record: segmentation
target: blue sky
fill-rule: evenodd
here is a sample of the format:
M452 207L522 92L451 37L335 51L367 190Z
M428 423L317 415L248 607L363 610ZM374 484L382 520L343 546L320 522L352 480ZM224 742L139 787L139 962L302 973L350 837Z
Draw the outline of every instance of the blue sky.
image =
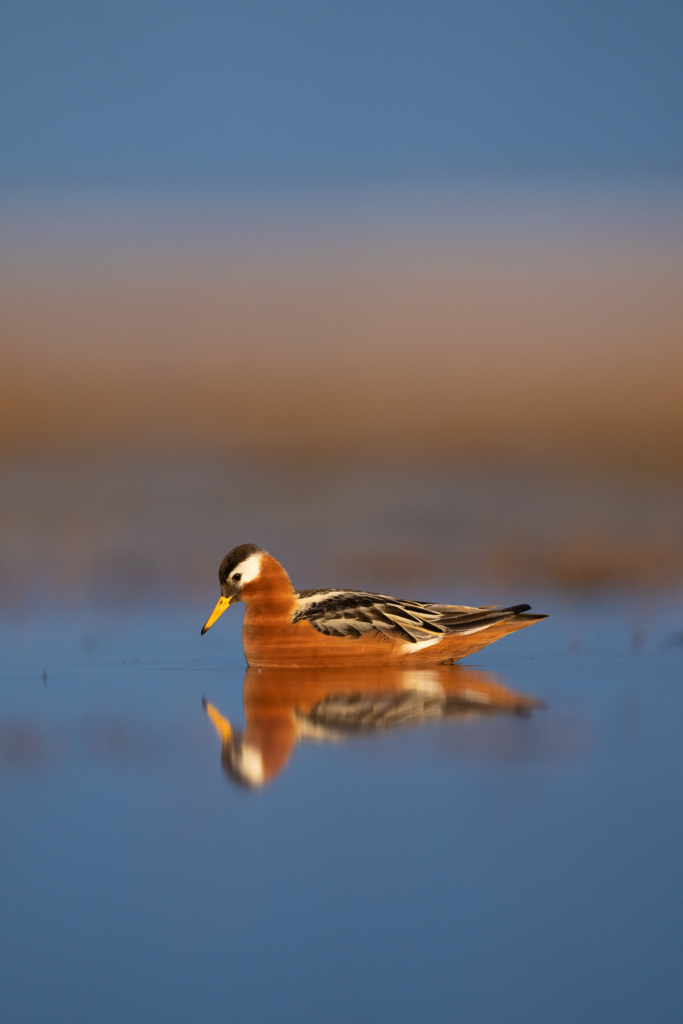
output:
M664 0L564 0L449 0L345 0L341 2L302 0L124 0L114 3L103 0L4 0L0 21L2 70L0 122L0 185L54 187L163 187L220 188L445 183L465 177L651 175L679 178L683 170L683 3Z

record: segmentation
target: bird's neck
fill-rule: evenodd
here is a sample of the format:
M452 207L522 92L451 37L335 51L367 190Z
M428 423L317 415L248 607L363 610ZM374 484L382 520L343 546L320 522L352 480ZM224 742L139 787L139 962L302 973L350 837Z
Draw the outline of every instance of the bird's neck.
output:
M243 588L241 596L246 606L246 617L250 618L254 616L272 618L291 618L296 601L296 595L289 576L282 566L271 555L263 554L259 576Z

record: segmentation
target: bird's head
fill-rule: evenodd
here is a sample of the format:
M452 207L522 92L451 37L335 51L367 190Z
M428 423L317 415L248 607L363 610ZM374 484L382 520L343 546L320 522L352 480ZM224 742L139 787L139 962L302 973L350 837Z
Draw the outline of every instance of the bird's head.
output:
M219 579L221 595L213 611L201 631L202 635L206 632L227 608L233 602L242 600L242 591L245 586L258 578L260 574L262 560L265 553L262 549L253 544L242 544L231 551L223 560L219 568Z
M242 732L233 729L229 721L211 704L203 697L202 703L222 742L221 761L224 772L239 784L247 788L256 788L263 785L268 780L265 774L262 752L258 747L247 743Z

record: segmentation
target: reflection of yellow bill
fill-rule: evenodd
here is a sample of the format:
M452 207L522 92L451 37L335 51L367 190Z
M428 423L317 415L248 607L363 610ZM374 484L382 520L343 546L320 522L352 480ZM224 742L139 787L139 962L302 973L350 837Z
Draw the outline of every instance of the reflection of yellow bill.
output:
M223 743L230 741L232 734L232 729L229 722L214 706L204 699L203 702L205 709Z
M227 608L231 602L231 598L221 597L217 603L213 611L201 631L202 635L209 629Z

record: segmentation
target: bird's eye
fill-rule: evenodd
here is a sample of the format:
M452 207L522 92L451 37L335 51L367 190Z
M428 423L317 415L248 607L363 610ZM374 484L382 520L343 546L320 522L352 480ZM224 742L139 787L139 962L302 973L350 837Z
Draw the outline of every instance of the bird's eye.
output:
M234 582L237 582L241 580L241 574L237 573L235 573L232 578Z

